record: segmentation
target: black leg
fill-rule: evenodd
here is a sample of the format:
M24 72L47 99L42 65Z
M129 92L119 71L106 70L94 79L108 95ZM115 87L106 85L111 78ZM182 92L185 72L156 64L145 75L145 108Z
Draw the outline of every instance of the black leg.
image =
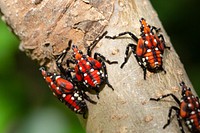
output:
M84 98L88 101L93 104L97 104L98 103L94 101L83 91L82 93Z
M138 39L133 33L129 32L124 32L120 33L117 35L110 37L112 36L105 36L105 38L111 39L115 39L119 37L127 34L131 36L131 38L137 42L138 42Z
M171 121L171 116L172 110L175 110L176 112L176 114L179 126L182 133L184 133L184 132L181 121L180 114L180 109L178 107L174 106L172 106L169 110L168 117L168 121L167 122L163 127L164 130L170 123ZM178 105L180 105L180 101L175 95L170 93L171 94L167 94L160 97L156 99L157 98L150 98L150 100L159 101L164 98L171 96L172 96L172 98L176 101Z
M66 64L67 62L67 67L71 67L69 65L70 63L75 64L75 61L70 59L67 59Z
M143 68L144 76L144 80L146 80L146 75L147 71L145 67L141 67Z
M63 75L67 78L71 78L71 73L70 72L74 71L71 69L65 70L62 65L63 60L67 53L70 49L71 48L72 40L69 40L68 45L68 47L60 54L56 60L57 67L58 67L62 75Z
M180 105L180 101L174 94L170 93L171 94L162 95L161 97L157 98L150 98L150 100L156 101L160 101L162 99L167 97L172 96L172 98L176 101L178 105Z
M161 34L158 36L159 40L160 38L163 44L164 44L164 48L170 49L170 47L166 46L165 41L165 40L162 34Z
M62 67L62 63L64 58L69 50L70 50L72 42L72 40L69 40L68 45L68 47L64 50L63 51L58 57L56 60L57 67L60 69L61 73L65 73L65 69ZM60 62L59 63L59 61L60 61Z
M105 82L108 86L109 87L114 91L114 89L110 83L109 82L108 78L107 69L105 64L102 60L102 67L104 71L105 76L104 74L105 78Z
M102 35L97 37L90 45L87 50L87 55L90 56L91 56L91 52L93 49L97 44L108 32L106 30Z
M130 44L132 43L128 44L128 46L126 48L125 54L124 61L120 67L120 68L124 68L123 67L127 62L129 58L128 54L129 56L129 49L130 47L132 52L136 57L137 60L136 52L135 54L136 49L136 45L134 44Z
M130 45L129 43L126 49L125 54L124 61L120 67L121 68L125 67L124 66L127 62L129 58L128 54L129 56L129 50L131 47L131 50L136 59L138 63L142 68L144 72L144 78L146 81L146 67L144 66L143 61L139 59L139 58L136 54L136 47L138 47L134 44L130 43Z
M179 113L180 115L180 109L179 108L175 106L171 106L169 110L167 123L163 126L163 130L164 129L171 123L172 116L171 118L172 110L175 110L176 112L177 120L179 125L179 129L180 129L182 133L185 133L183 129L182 122L181 124L181 119Z
M88 116L87 117L88 113L88 109L87 106L83 107L82 111L83 109L83 117L85 120Z
M153 32L154 29L156 33L160 32L161 30L161 28L158 28L154 26L151 26L151 28L150 32Z
M68 47L64 50L63 51L58 57L56 60L57 63L61 58L61 62L63 62L63 60L67 53L70 49L71 48L72 40L69 40L68 45Z
M107 59L102 55L99 53L94 53L94 59L97 59L97 61L99 56L103 61L108 63L109 64L118 64L118 62L116 61L111 61Z
M160 70L161 70L162 72L163 70L166 75L166 71L162 66Z
M103 77L105 80L105 82L113 91L114 89L110 83L109 84L108 78L107 69L105 64L104 61L108 63L109 64L118 63L116 61L110 62L112 61L106 60L106 58L104 56L99 53L95 53L94 55L94 59L96 59L100 62L101 62L104 73L104 77Z

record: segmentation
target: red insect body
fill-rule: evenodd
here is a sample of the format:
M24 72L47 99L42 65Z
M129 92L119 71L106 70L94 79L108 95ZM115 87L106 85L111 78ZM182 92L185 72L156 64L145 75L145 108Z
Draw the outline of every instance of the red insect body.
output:
M84 81L85 83L86 84L92 87L96 87L98 85L102 84L103 80L102 82L101 77L102 76L104 75L100 75L100 72L102 68L102 66L100 62L90 57L89 57L86 59L79 60L76 62L78 62L75 67L75 71L77 80L80 81Z
M177 118L180 128L181 132L184 133L184 132L182 125L180 117L181 118L185 121L185 122L189 130L193 133L200 133L200 107L199 98L194 96L192 93L190 88L187 88L187 87L184 82L181 82L180 84L182 88L182 97L180 102L177 97L175 95L171 94L164 95L159 98L156 99L154 98L149 99L152 100L158 101L166 97L170 96L178 103L179 107L173 106L171 107L168 116L168 121L167 123L163 128L167 127L170 123L171 117L171 113L173 109L174 111L175 109Z
M55 83L56 81L57 85L63 88L65 88L64 91L65 93L69 93L70 91L74 89L74 85L70 82L67 80L63 78L60 77L62 76L58 76L55 78Z
M92 103L96 104L97 103L93 101L81 90L80 90L76 87L71 79L67 80L65 77L61 77L61 76L56 74L56 73L53 74L49 72L45 71L45 70L42 66L40 69L43 76L45 80L48 84L53 93L60 101L65 103L71 110L79 114L83 114L83 117L86 118L86 116L85 116L88 110L86 103L84 100L85 99L91 102Z
M157 72L161 70L163 70L162 67L162 56L164 52L165 44L165 43L164 39L160 39L157 35L158 34L154 34L153 29L149 29L152 28L154 28L152 27L146 23L146 20L142 18L140 21L141 25L141 29L142 35L141 33L141 38L139 38L138 43L136 49L136 54L142 61L143 59L145 63L143 63L144 67L146 64L147 69L152 72ZM156 29L154 30L158 30L158 29L154 27Z
M188 125L189 130L196 133L200 133L200 107L199 98L193 95L190 88L187 88L187 87L183 81L180 85L182 86L182 96L180 106L180 116L185 120L187 127Z
M75 64L74 70L77 81L79 81L79 84L84 87L86 91L94 90L97 94L97 97L103 85L107 84L109 87L113 89L111 85L109 84L108 79L106 67L105 62L110 63L108 64L118 63L116 62L111 62L104 57L104 56L99 53L95 53L94 56L94 58L91 57L91 52L94 47L99 41L101 39L108 33L106 32L104 32L102 36L99 37L89 46L87 50L87 54L83 54L83 52L76 47L78 46L73 45L72 48L73 53L72 51L73 60L68 59L67 62L67 67L71 67L69 65L69 63L71 63ZM66 48L61 55L60 58L62 57L62 60L69 50L70 50L72 41L70 39L69 43L69 47Z
M170 48L166 46L165 43L164 37L160 34L159 36L158 34L159 30L161 30L153 26L151 26L147 24L145 19L143 18L140 19L141 27L140 26L141 32L139 40L133 33L129 32L123 32L119 34L112 37L110 36L106 36L106 38L111 39L115 39L119 37L127 34L131 36L137 43L138 44L133 44L131 43L127 46L125 54L126 54L124 61L121 66L122 69L125 64L126 64L128 60L129 49L130 47L136 59L139 64L143 69L144 73L144 79L146 79L146 69L151 72L157 73L158 72L162 71L166 72L165 71L162 66L163 62L162 63L162 58L164 51L165 48L169 48L168 49Z

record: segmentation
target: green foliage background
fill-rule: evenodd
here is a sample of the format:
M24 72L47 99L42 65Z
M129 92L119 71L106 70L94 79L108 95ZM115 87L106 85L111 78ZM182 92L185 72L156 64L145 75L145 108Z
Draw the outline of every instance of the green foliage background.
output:
M85 133L76 116L54 97L43 80L38 69L37 63L32 61L22 52L18 48L20 42L9 30L7 26L0 20L0 132L3 133ZM199 38L200 25L199 22L200 18L199 7L200 1L192 1L184 0L180 1L168 0L165 1L151 0L152 3L157 12L162 23L171 39L171 40L183 63L191 81L198 94L200 94L200 85L198 80L200 72L200 56L199 51L200 47L198 38ZM150 23L150 19L146 21Z

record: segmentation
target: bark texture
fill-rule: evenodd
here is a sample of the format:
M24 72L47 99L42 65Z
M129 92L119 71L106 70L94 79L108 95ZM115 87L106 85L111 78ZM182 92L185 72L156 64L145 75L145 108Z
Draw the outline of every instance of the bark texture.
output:
M134 33L138 36L140 35L140 26L139 19L142 17L146 19L149 24L161 28L166 41L166 45L172 48L164 52L164 68L168 73L161 73L154 74L147 72L147 80L143 80L143 71L136 61L132 54L124 69L119 68L124 59L124 55L125 49L128 43L135 43L130 38L126 38L113 40L104 39L100 41L98 47L94 49L94 52L98 52L102 54L110 60L117 60L120 64L107 65L109 80L115 89L113 92L107 85L100 94L100 98L98 101L95 96L91 95L92 98L99 102L95 105L88 103L89 109L89 115L87 120L80 119L85 128L87 133L161 133L180 133L176 117L172 122L165 130L161 129L167 120L168 110L171 105L177 105L172 100L160 102L148 101L152 97L158 97L163 94L172 93L180 97L180 91L179 82L184 81L186 85L192 87L183 66L159 20L155 11L148 0L62 0L34 0L30 1L24 0L0 0L0 8L2 13L2 17L20 39L21 40L20 49L33 59L38 61L41 65L45 65L51 71L56 71L55 58L61 51L67 47L69 38L85 52L87 45L106 29L109 35L115 35L124 31L130 31Z

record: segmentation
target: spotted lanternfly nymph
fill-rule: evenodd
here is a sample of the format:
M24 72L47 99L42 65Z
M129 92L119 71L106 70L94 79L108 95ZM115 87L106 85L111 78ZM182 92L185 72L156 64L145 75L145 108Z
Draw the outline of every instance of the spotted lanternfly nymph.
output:
M103 85L107 84L110 88L114 90L112 86L109 82L108 80L107 69L105 63L106 62L109 64L117 64L117 60L112 62L108 60L102 55L99 53L94 53L94 57L91 57L91 52L96 45L107 33L107 31L102 34L102 35L98 37L91 43L87 49L87 54L82 54L84 53L80 50L78 48L76 45L72 45L72 53L73 59L67 59L67 67L70 67L70 63L75 64L74 73L75 71L75 76L77 80L85 89L87 91L92 90L96 92L98 99L99 97L98 95ZM62 60L71 48L71 45L72 41L70 40L68 44L69 45L63 52L59 58Z
M112 36L106 36L105 38L111 39L115 39L119 38L119 37L127 34L130 35L131 38L137 42L137 46L136 44L129 43L126 49L124 61L121 66L121 69L127 63L129 56L128 58L129 52L129 48L131 48L131 50L134 55L135 56L138 63L142 68L144 72L144 79L146 79L146 70L155 73L162 71L167 72L163 69L162 64L163 64L162 59L165 47L166 48L170 48L165 45L165 41L163 35L161 34L158 35L160 28L159 29L153 26L151 26L147 24L145 19L143 18L140 19L141 26L140 28L141 32L140 36L141 36L139 39L132 33L128 31L126 32L119 33L118 35Z
M70 109L76 113L81 114L83 114L83 118L86 118L86 113L87 115L88 109L85 100L85 99L94 104L96 104L96 102L90 99L89 96L86 95L84 91L80 89L76 86L71 78L70 72L66 72L67 75L65 76L59 75L55 73L51 73L46 71L44 67L41 67L40 70L45 80L48 84L50 88L53 93L60 101L65 103Z
M193 95L190 88L187 88L187 87L184 82L181 82L180 85L182 88L182 96L181 101L173 94L169 93L171 94L164 95L159 98L155 99L156 98L150 98L150 100L159 101L164 98L169 97L167 96L172 96L172 97L176 102L179 106L180 107L175 106L171 106L170 110L169 108L168 120L166 124L164 125L163 129L165 128L171 123L172 117L171 115L173 110L176 112L177 119L181 132L184 133L184 130L181 121L182 118L184 120L189 130L193 133L200 133L200 111L199 98Z

